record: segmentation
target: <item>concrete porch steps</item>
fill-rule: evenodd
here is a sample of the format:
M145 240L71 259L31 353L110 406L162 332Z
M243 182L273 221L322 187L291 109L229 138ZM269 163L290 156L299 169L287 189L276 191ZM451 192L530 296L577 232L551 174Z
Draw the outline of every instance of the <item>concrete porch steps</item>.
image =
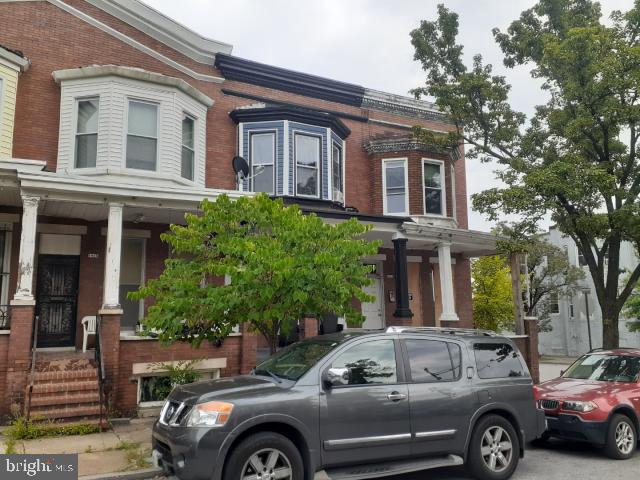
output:
M30 415L35 421L39 420L61 422L66 425L70 423L98 423L100 416L100 403L98 373L95 363L90 355L74 352L56 353L55 355L47 354L37 355L32 390Z

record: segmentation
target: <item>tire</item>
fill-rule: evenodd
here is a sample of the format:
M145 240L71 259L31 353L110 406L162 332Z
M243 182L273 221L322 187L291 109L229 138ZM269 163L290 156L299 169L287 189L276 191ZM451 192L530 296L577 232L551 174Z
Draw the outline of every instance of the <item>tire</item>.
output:
M274 432L261 432L252 435L243 440L232 452L227 458L224 469L223 480L242 480L242 478L252 476L261 480L304 480L304 466L302 458L297 448L289 439L282 435ZM286 469L290 470L287 475Z
M638 444L637 432L633 421L625 415L619 414L614 414L611 419L608 426L604 449L605 454L612 459L623 460L631 458L634 454Z
M518 465L520 454L519 438L515 429L511 423L503 417L490 414L480 419L473 430L467 456L467 470L475 478L479 480L506 480L510 478Z

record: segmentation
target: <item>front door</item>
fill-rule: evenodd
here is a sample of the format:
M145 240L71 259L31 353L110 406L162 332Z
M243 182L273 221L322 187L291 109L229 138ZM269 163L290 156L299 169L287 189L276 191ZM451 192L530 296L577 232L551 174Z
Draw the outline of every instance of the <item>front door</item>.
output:
M373 283L362 288L364 292L374 297L374 301L362 303L361 309L362 313L365 318L362 328L371 329L379 329L383 328L383 324L382 289L382 279L378 276L373 276Z
M382 339L364 340L350 346L338 353L324 368L347 368L350 372L348 384L329 388L323 385L321 396L320 430L323 461L327 467L345 464L367 463L410 455L411 434L408 387L399 374L395 339L386 337Z
M76 316L79 268L79 256L55 255L38 255L38 271L36 293L36 313L39 317L37 347L66 347L75 345Z

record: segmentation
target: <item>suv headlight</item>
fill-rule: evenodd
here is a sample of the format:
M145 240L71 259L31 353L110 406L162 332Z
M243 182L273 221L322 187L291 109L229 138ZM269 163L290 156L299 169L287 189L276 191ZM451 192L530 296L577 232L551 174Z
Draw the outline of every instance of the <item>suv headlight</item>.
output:
M226 424L233 410L234 405L226 402L213 401L195 405L189 415L186 422L186 427L219 427Z
M598 408L597 404L591 401L583 402L585 401L563 401L563 409L569 411L574 411L584 413L590 412Z

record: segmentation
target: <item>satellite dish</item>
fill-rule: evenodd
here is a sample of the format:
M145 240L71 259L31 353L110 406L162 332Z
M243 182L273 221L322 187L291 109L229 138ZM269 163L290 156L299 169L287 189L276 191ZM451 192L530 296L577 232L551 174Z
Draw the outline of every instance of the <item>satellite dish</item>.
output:
M232 161L232 165L235 173L242 178L247 178L249 174L249 166L247 162L243 157L239 156L235 156Z

